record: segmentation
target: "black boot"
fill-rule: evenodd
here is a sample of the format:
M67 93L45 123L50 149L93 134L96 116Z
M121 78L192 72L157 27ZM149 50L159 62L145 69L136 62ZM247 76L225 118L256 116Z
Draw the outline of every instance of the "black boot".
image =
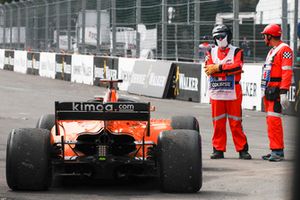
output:
M248 160L252 159L252 157L248 152L248 145L246 142L246 145L245 145L243 150L239 151L239 159L243 159Z
M247 152L249 151L240 151L239 154L239 158L242 159L248 160L252 159L251 155Z
M212 159L220 159L224 158L224 152L222 151L217 150L214 148L213 147L213 152L210 157Z

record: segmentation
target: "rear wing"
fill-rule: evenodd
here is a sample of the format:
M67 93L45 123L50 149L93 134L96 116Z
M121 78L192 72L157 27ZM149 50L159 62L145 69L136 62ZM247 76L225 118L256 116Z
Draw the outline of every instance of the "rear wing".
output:
M143 121L150 121L150 103L132 103L126 102L122 103L118 102L109 103L93 102L55 102L55 116L56 120L116 120L120 120Z
M121 121L119 120L140 121L147 121L147 135L151 134L150 133L150 107L151 109L150 103L132 103L126 102L122 103L118 102L105 103L99 102L55 102L55 123L58 128L58 120L101 120L105 121L112 120ZM56 127L56 135L60 135L58 129Z

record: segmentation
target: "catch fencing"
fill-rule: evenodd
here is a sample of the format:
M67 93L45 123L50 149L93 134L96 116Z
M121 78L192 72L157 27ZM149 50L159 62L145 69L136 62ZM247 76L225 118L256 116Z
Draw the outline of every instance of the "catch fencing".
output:
M215 24L225 23L233 29L233 43L244 49L246 62L259 62L264 60L268 47L265 46L260 33L267 23L277 23L283 26L283 39L297 51L298 40L296 36L298 20L298 0L250 0L246 1L232 0L27 0L4 4L0 6L0 47L4 49L27 50L38 52L58 52L128 57L139 57L169 60L198 62L202 60L203 56L199 50L199 44L206 42L212 44L211 31Z

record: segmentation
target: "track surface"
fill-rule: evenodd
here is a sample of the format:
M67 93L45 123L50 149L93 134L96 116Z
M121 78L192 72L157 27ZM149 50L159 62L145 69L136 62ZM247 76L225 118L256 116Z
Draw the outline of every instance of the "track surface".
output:
M295 145L296 125L296 117L283 116L285 135L285 148L286 161L278 163L273 163L261 160L261 155L269 152L265 120L265 113L253 111L243 111L243 126L248 138L252 160L239 160L238 155L234 150L231 134L228 127L227 150L224 160L214 160L208 159L212 149L211 143L212 127L210 105L204 104L162 99L156 99L132 95L123 92L119 94L144 101L149 101L156 106L156 112L151 116L157 118L169 118L173 115L195 115L199 121L201 130L203 150L203 187L197 194L168 194L160 193L156 180L149 180L145 179L120 182L106 182L96 183L86 180L70 179L64 180L56 179L49 191L41 192L12 192L6 184L5 171L6 144L9 131L14 128L29 127L34 127L39 116L46 113L53 113L55 100L62 101L84 101L91 98L95 95L104 95L105 88L96 87L50 79L0 70L0 200L26 200L45 199L49 200L68 199L76 200L83 199L176 199L193 199L212 200L225 199L232 200L236 199L241 200L251 199L260 200L268 199L277 200L290 199L293 167L293 157Z

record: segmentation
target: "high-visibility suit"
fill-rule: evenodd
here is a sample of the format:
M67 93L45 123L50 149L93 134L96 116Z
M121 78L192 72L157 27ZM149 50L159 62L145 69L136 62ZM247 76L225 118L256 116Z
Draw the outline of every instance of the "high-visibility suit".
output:
M226 132L226 120L229 119L229 123L236 151L248 150L247 139L242 126L242 111L241 107L242 101L242 91L241 86L239 83L241 77L243 62L243 51L236 47L229 45L226 49L222 49L215 46L207 53L206 65L215 64L220 64L220 72L212 74L209 78L209 91L212 110L212 114L214 131L213 132L212 143L215 150L221 151L225 152L227 139Z
M269 145L271 150L283 150L284 148L283 134L282 119L281 120L282 107L280 101L280 93L286 93L291 85L292 79L292 73L293 53L290 47L286 43L281 42L277 47L273 47L269 52L263 69L262 86L262 91L264 104L264 108L267 114L266 119L267 124L268 128L268 135L270 143Z

